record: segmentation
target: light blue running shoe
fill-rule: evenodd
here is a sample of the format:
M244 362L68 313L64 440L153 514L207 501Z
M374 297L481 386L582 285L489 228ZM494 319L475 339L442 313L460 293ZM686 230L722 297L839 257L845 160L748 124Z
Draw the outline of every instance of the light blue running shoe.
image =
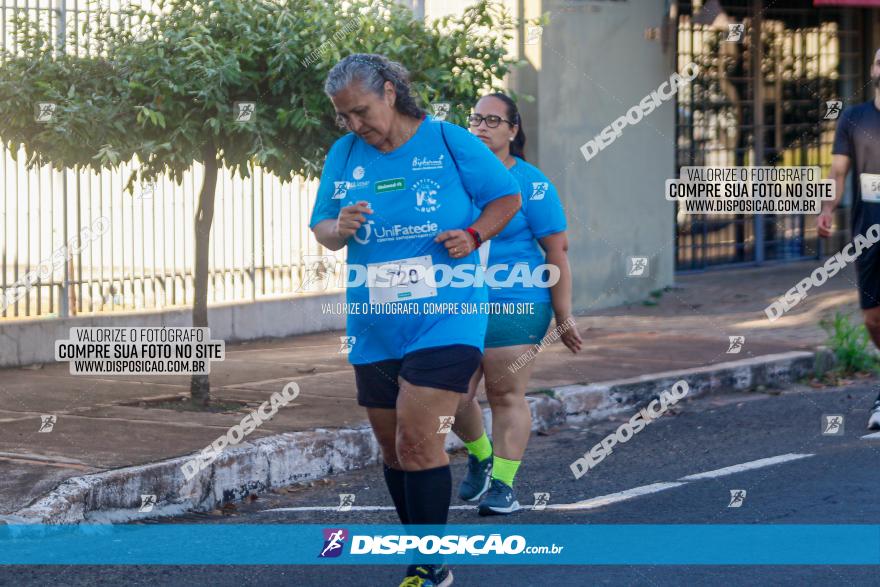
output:
M483 461L479 461L474 455L468 454L468 461L467 472L460 485L459 490L459 496L463 501L472 502L479 500L489 489L492 460L491 456Z
M491 479L490 487L485 497L479 506L478 511L479 515L483 516L496 515L505 515L513 513L521 509L519 504L516 499L512 488L501 481L497 479Z

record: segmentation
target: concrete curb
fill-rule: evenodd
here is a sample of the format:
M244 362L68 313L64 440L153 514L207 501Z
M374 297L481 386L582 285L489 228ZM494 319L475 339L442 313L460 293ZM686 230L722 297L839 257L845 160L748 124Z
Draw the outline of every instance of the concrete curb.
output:
M15 524L64 524L120 522L214 509L221 504L243 499L249 494L364 467L379 461L379 448L369 427L351 429L317 430L276 435L242 443L226 451L210 466L187 482L180 467L192 456L187 456L68 479L47 495L12 515L0 516L0 520ZM584 385L568 385L528 396L533 418L533 432L543 432L566 423L600 419L621 411L641 407L678 380L685 379L690 387L688 398L723 391L744 391L761 385L769 387L784 385L813 372L816 367L825 370L833 364L833 353L821 348L815 352L798 351L769 355L707 366ZM148 511L140 512L141 495L156 495L156 505ZM447 448L457 448L463 444L451 433L446 442ZM484 409L487 428L491 425L490 410Z
M335 473L362 467L378 461L379 448L369 428L333 430L317 429L313 431L279 434L240 444L223 452L212 464L187 482L181 466L192 456L187 456L68 479L47 495L12 515L0 517L11 524L62 524L118 522L178 514L188 511L206 511L224 503L241 500L249 494L306 480L317 479ZM140 512L141 495L156 495L156 505L148 512Z
M833 353L823 347L814 352L795 351L715 364L707 366L652 374L586 385L570 385L553 389L553 396L560 401L567 421L578 421L601 418L624 409L642 406L680 379L686 379L690 388L688 397L696 397L718 391L745 391L759 386L774 387L788 384L818 369L827 371L834 363Z

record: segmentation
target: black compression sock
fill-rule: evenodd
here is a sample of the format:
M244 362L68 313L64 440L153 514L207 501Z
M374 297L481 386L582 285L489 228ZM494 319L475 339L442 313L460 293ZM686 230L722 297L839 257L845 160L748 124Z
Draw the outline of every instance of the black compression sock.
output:
M449 465L439 467L425 470L406 472L406 505L408 513L409 523L416 524L446 525L451 500L452 484L451 471Z
M406 492L405 486L406 472L402 470L392 468L383 463L383 470L386 483L387 486L401 523L405 525L409 523L409 518L407 509Z

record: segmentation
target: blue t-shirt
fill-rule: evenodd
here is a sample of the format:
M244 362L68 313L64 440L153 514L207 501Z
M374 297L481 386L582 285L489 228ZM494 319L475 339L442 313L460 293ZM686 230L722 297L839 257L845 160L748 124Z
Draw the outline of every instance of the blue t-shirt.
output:
M407 142L391 152L383 153L350 132L335 142L326 159L309 227L324 220L337 218L341 208L365 200L374 212L347 243L346 299L348 310L346 329L350 343L349 362L361 365L387 359L398 359L415 350L462 343L482 349L487 323L487 313L475 311L488 300L488 288L478 280L464 287L454 286L465 282L451 277L458 265L479 266L477 252L460 259L450 257L443 243L433 242L438 233L452 229L465 229L472 223L474 206L481 208L494 199L520 192L518 183L502 163L482 142L462 127L426 118ZM449 270L436 272L434 284L421 282L418 287L376 287L368 273L381 265L411 267L413 263L429 267L436 265L449 266ZM441 304L456 304L455 311L437 311ZM446 143L456 156L453 162Z
M567 226L564 211L555 187L538 168L515 156L515 164L509 169L519 183L522 200L522 207L500 233L490 240L488 264L493 273L495 282L499 284L510 283L501 287L492 287L489 292L490 302L549 302L551 298L549 287L538 285L548 280L548 274L546 270L536 272L536 268L545 263L545 256L536 239L565 231ZM498 268L506 264L508 269Z

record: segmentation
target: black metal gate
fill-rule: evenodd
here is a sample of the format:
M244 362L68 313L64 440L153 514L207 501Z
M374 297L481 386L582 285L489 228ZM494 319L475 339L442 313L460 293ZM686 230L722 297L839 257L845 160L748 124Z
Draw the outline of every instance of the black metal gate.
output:
M827 101L841 100L844 107L867 99L869 90L864 85L873 51L864 44L870 22L868 9L813 7L812 0L713 0L701 2L679 2L676 34L678 71L691 61L700 65L700 75L680 90L676 114L676 170L683 166L731 166L758 165L821 166L825 177L830 165L835 119L825 120ZM820 253L814 218L801 215L685 215L676 209L676 270L699 270L711 267L816 258Z

